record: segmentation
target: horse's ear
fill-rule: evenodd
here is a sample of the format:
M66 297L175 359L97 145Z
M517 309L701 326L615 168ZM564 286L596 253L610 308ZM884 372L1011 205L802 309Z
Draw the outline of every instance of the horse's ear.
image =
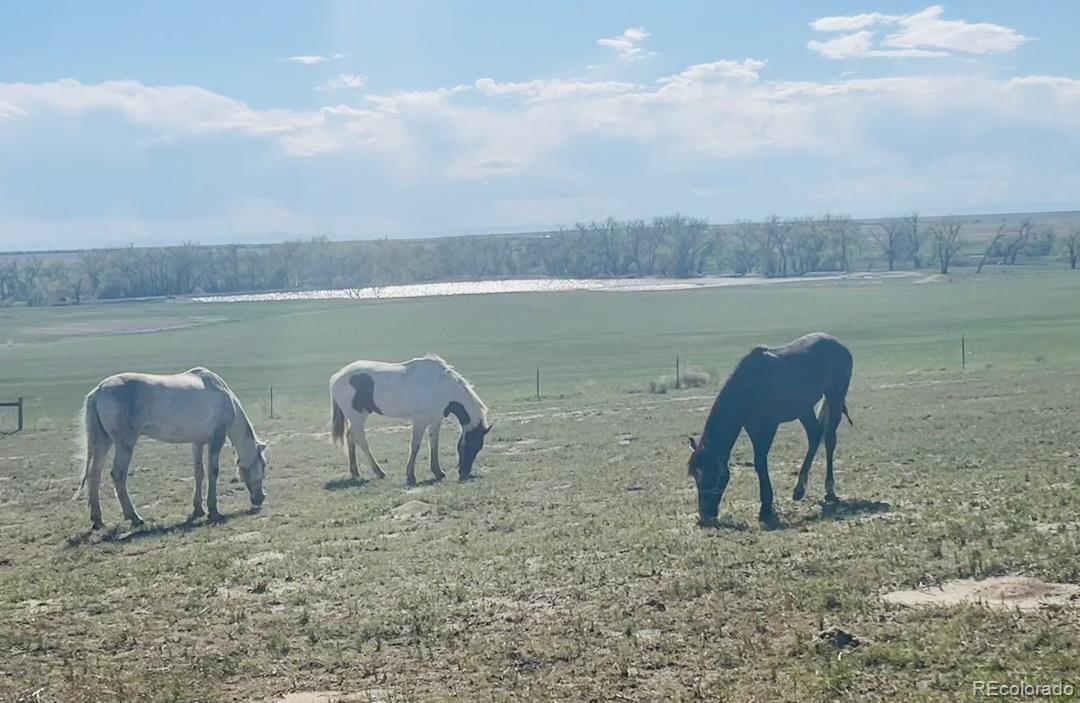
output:
M494 424L493 422L485 427L483 434L486 436L493 428Z
M698 445L694 437L689 435L688 439L688 443L691 449L696 451L698 447Z
M259 441L257 444L257 450L260 455L264 454L268 446L266 442Z

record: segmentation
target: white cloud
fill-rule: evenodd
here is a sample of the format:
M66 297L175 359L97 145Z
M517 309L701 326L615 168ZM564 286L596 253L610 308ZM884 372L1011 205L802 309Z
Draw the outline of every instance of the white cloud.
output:
M690 66L678 74L657 79L658 84L686 85L709 82L715 80L725 80L732 79L745 82L751 82L759 79L759 71L768 63L764 60L746 59L742 61L722 60Z
M942 20L943 8L939 6L932 6L921 12L906 16L899 20L900 30L886 37L884 44L892 47L912 49L929 47L973 54L993 54L1010 52L1029 40L1011 28L988 23L969 23L959 20Z
M943 20L944 9L940 6L931 6L919 12L907 15L890 15L875 13L820 18L811 23L811 28L820 32L845 32L840 36L826 41L810 40L807 45L810 50L832 59L869 58L940 58L960 54L978 55L1008 53L1029 40L1012 28L988 23L971 23L961 20ZM895 30L878 40L877 28L894 26Z
M807 43L807 47L827 58L836 59L885 57L900 58L944 58L950 55L947 51L918 49L878 49L872 48L874 34L868 31L861 31L850 34L846 34L824 42L813 40Z
M882 126L908 115L921 124L953 125L958 115L969 115L972 124L1080 136L1080 79L1056 76L1025 76L1004 80L960 75L846 79L832 82L761 80L765 60L742 59L697 64L647 85L570 79L499 82L483 77L472 85L364 96L371 107L327 106L317 110L255 109L240 101L193 86L148 86L136 81L110 81L89 85L70 79L41 84L0 83L0 116L32 126L38 117L58 116L73 119L109 112L167 139L226 133L273 142L295 157L354 151L381 158L401 172L471 179L504 177L536 169L558 169L566 146L623 139L640 150L691 163L788 150L830 154L848 154L875 150ZM1039 102L1041 110L1029 110L1031 101Z
M507 82L501 83L489 78L482 78L475 81L475 86L478 92L488 97L503 96L517 96L536 102L572 98L593 95L616 94L629 92L642 87L634 83L615 81L590 81L551 79L522 82Z
M287 61L307 65L315 65L323 63L327 61L326 56L316 55L299 55L288 57L283 60Z
M254 108L241 101L194 86L149 86L133 80L87 84L71 79L39 84L0 83L0 151L17 142L16 159L29 159L35 144L67 139L93 139L103 124L111 139L129 138L132 149L147 149L149 159L170 157L148 152L161 140L197 139L205 135L259 141L290 156L311 160L304 172L327 183L349 182L333 169L371 163L371 172L393 177L393 191L415 199L415 208L357 191L358 214L348 217L399 217L416 222L413 233L438 221L467 222L478 211L503 213L488 223L515 227L527 211L530 224L566 221L581 208L581 217L630 214L695 204L690 193L724 193L715 207L738 207L733 216L760 215L745 208L767 207L795 213L808 202L815 209L931 208L940 202L962 211L968 202L1004 207L1037 202L1067 203L1080 177L1058 145L1080 143L1080 78L1037 74L1005 78L965 73L963 64L949 64L956 72L874 78L846 77L832 82L766 79L765 60L727 59L693 65L643 84L561 78L501 82L482 77L470 84L363 97L365 102L306 110ZM282 202L294 216L254 200L218 230L225 232L264 231L277 223L290 233L340 232L365 234L374 230L329 227L316 206L293 208L294 202ZM116 223L124 238L162 237L162 224ZM477 181L502 181L487 210L469 199ZM15 232L27 242L38 230L25 218ZM429 206L441 198L454 204L438 213ZM895 50L872 43L867 51ZM57 232L64 223L41 224ZM69 120L76 129L55 129Z
M316 87L316 90L324 92L333 92L341 90L353 90L363 87L366 83L368 77L358 74L354 74L340 73L335 77L324 83Z
M615 50L621 59L625 61L635 61L651 54L639 45L651 35L642 27L633 27L627 29L619 35L598 39L596 44Z
M816 31L825 32L850 31L862 29L880 24L884 22L890 22L895 20L896 16L887 15L876 13L866 13L850 16L837 16L820 18L811 22L810 27Z

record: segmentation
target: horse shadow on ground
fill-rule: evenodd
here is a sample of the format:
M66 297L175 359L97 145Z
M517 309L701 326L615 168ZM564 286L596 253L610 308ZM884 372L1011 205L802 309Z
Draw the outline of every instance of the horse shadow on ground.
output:
M892 512L892 506L889 502L853 498L849 499L823 500L819 503L821 510L816 514L806 515L789 522L785 522L779 527L798 527L806 525L831 521L843 521L871 515Z
M369 483L369 479L351 476L341 478L333 479L324 483L324 489L328 491L334 491L347 490L353 488L359 488L364 486Z
M760 524L763 531L771 531L792 529L829 521L842 521L865 516L891 512L892 508L888 502L859 499L851 499L824 500L819 503L821 510L816 514L802 516L789 520L779 513L775 521ZM710 524L700 526L705 529L742 532L749 531L750 527L747 523L723 517Z
M235 518L257 514L257 509L250 508L222 514L217 521L188 518L180 522L164 525L154 525L146 523L134 527L128 524L119 524L101 531L90 529L67 539L65 545L67 549L86 545L105 544L122 544L131 543L147 538L186 533L204 527L212 527L222 525ZM99 539L93 539L95 535L100 535Z

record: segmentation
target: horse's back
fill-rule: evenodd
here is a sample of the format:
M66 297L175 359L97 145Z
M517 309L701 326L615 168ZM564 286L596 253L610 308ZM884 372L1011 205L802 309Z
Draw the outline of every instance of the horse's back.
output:
M133 433L146 435L166 442L187 442L204 441L220 426L230 421L231 393L218 376L209 371L212 377L190 372L168 375L127 372L114 375L103 380L94 391L96 411L102 423L111 435Z

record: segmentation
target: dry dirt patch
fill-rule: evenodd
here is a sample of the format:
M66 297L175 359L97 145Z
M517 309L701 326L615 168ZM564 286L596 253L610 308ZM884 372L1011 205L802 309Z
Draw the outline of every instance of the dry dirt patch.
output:
M945 606L969 604L1008 610L1033 610L1050 606L1080 606L1080 585L1046 582L1035 578L1016 576L1004 576L982 580L964 579L949 581L936 587L894 591L881 596L886 602L907 606Z
M89 336L136 334L185 329L212 322L220 321L220 318L208 318L183 316L158 319L122 319L69 322L55 325L30 328L26 330L22 336L55 338Z
M426 502L417 500L410 500L392 509L390 514L397 519L410 519L433 515L436 510L435 506Z

